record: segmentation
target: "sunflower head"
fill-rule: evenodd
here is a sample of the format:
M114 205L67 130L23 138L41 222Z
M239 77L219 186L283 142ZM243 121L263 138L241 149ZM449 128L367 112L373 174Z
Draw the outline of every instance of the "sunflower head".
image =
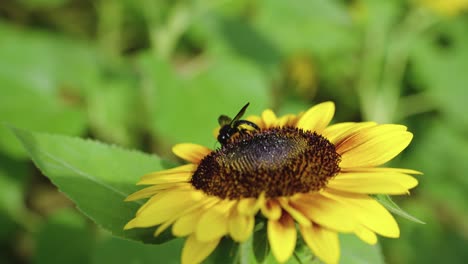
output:
M252 235L256 219L264 219L267 223L266 231L273 255L280 263L288 260L294 251L298 232L315 255L327 263L337 263L340 255L338 233L353 233L369 244L377 243L377 234L388 237L399 237L399 228L392 215L369 194L406 194L417 185L417 180L409 175L420 173L407 169L380 167L407 147L413 136L404 126L391 124L381 125L371 122L329 124L334 114L334 103L326 102L313 107L301 114L278 117L270 110L265 110L261 116L251 116L241 120L248 103L233 120L219 124L229 126L231 134L224 138L221 147L215 150L189 143L174 146L173 152L189 164L143 176L139 183L149 186L129 196L127 200L150 198L124 228L157 226L155 236L171 226L174 236L188 236L182 254L182 263L200 263L216 248L221 238L227 236L238 242L244 242ZM238 127L246 124L254 129L243 129Z

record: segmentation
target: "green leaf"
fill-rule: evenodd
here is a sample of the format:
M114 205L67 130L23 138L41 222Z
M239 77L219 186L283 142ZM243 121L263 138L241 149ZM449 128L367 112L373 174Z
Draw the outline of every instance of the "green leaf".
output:
M158 243L167 240L168 236L161 236L155 239L152 235L154 228L123 231L123 226L133 217L138 207L142 205L143 201L131 202L123 202L126 197L138 189L135 184L142 175L154 171L161 170L164 166L164 162L156 156L122 149L115 146L109 146L95 141L63 136L40 133L33 133L18 129L12 129L28 152L37 167L63 192L74 201L80 210L99 225L108 230L117 236L147 242Z
M373 245L369 245L363 242L354 235L346 234L340 234L340 259L339 264L366 264L370 263L375 264L385 264L379 244ZM295 256L293 256L285 263L290 264L315 263L324 263L318 259L305 245L301 245L302 241L299 241L295 251ZM274 264L277 262L271 253L263 263L268 264Z
M373 245L369 245L365 243L353 235L341 234L340 237L341 254L340 259L340 264L366 264L370 263L375 264L384 264L385 262L379 244Z
M393 202L389 195L375 195L376 199L386 208L391 212L409 220L420 224L424 224L426 223L422 221L401 209L397 204Z
M0 243L2 244L6 244L11 243L11 240L14 239L17 234L19 227L13 218L5 212L4 211L0 211ZM9 263L7 262L2 262L2 255L0 255L0 263Z
M92 233L83 216L72 210L64 210L53 214L39 231L36 236L36 243L37 247L33 262L37 264L48 264L71 263L69 264L90 263L91 252L94 242L94 238Z
M267 233L265 228L259 228L261 229L255 231L253 235L253 244L252 248L255 258L258 263L263 263L270 253L270 248L268 240Z
M107 263L119 264L140 263L160 263L175 264L180 263L180 257L184 239L175 239L169 242L159 245L145 245L137 242L126 240L111 236L110 235L97 243L91 264L92 263L96 264Z
M4 212L17 221L23 216L26 210L24 199L26 186L26 182L28 177L28 164L25 162L21 162L0 154L0 211Z
M450 226L456 229L466 229L466 223L468 208L468 194L466 191L468 187L468 177L466 177L466 171L468 171L468 144L465 133L459 133L450 128L446 123L432 119L422 119L420 128L415 131L415 135L420 134L412 145L411 152L405 157L403 167L416 168L424 172L424 176L420 176L421 178L417 191L421 198L423 198L426 204L430 204L437 215L450 215L451 221ZM427 217L423 218L428 221Z
M203 264L207 264L228 263L239 263L238 259L238 255L235 255L238 253L239 245L239 244L235 242L230 238L224 237L220 242L215 250L208 258L203 261ZM242 263L242 261L239 262Z

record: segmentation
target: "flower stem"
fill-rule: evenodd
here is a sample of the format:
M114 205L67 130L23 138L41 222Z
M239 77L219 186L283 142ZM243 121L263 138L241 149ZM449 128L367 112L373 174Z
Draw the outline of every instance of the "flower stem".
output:
M249 239L239 244L239 264L248 264L250 263L249 258L250 255L252 250L252 235Z

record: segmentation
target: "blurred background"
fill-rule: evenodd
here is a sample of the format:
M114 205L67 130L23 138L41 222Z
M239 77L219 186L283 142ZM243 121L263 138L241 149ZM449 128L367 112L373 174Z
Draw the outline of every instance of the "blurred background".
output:
M6 0L0 2L0 151L0 263L151 263L151 248L139 247L109 236L90 221L34 167L22 147L5 124L30 130L97 139L104 142L159 155L171 160L170 148L174 143L193 142L212 147L216 144L213 134L219 114L233 115L247 102L251 102L248 114L259 114L264 108L273 108L278 114L296 113L322 101L333 100L338 108L333 122L371 120L383 123L402 123L415 135L412 145L390 165L423 171L418 187L409 196L395 197L395 201L405 210L426 222L423 226L397 216L402 230L400 240L380 239L386 263L464 263L468 257L468 113L467 109L468 57L468 0L305 0L289 1L203 0L181 1L143 0Z

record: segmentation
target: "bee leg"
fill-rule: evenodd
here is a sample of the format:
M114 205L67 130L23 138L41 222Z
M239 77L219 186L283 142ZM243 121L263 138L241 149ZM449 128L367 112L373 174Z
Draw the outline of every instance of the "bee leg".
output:
M241 125L247 125L251 127L255 130L260 130L260 128L254 123L250 121L246 120L238 120L234 122L234 127L237 127ZM248 130L246 129L239 129L242 130Z

